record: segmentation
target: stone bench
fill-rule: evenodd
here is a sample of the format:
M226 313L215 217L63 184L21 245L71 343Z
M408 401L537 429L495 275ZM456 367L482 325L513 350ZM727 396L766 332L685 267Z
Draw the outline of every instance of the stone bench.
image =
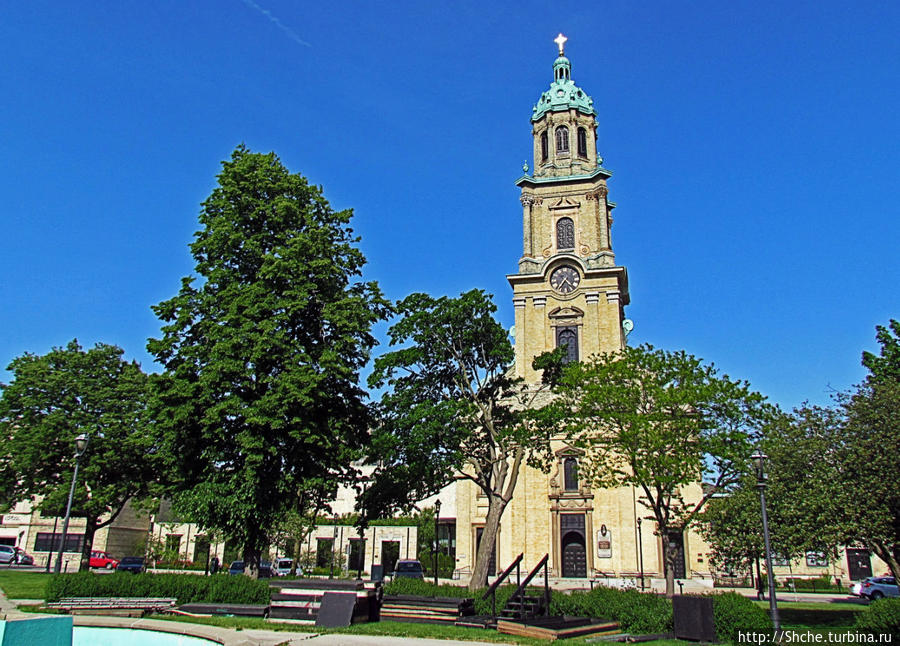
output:
M47 607L62 610L72 614L91 614L129 616L141 616L147 612L160 612L172 609L175 605L177 600L172 598L134 597L65 597L56 602L46 603Z

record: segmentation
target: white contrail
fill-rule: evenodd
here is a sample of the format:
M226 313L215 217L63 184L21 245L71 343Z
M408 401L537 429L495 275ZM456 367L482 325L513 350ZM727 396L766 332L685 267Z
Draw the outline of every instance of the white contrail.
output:
M241 0L244 4L262 14L290 38L300 44L308 47L312 47L312 45L301 38L292 30L284 24L268 10L262 7L252 0Z

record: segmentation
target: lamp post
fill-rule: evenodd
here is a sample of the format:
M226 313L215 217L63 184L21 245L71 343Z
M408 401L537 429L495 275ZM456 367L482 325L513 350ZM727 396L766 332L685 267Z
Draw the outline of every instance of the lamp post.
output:
M643 562L642 536L641 531L641 524L642 520L640 517L637 519L638 539L639 561L640 574L641 586L641 590L644 591L645 585Z
M363 562L365 554L365 544L364 531L367 524L366 514L364 505L368 482L368 477L362 477L363 487L362 498L363 504L360 511L360 516L358 526L359 541L357 553L357 580L361 580L361 575L363 567Z
M435 548L434 553L434 584L438 586L438 569L439 557L438 559L440 545L439 542L439 518L441 503L439 498L435 503L435 539L434 544Z
M72 478L64 520L58 555L54 570L56 574L60 574L68 527L70 518L74 491L81 459L88 445L89 438L86 434L82 433L75 438L75 467Z
M756 468L757 486L760 495L766 566L767 568L771 619L777 636L780 632L780 621L777 604L775 588L775 583L772 562L770 539L765 498L766 479L765 468L765 461L768 457L758 448L751 457Z
M335 563L338 533L337 517L336 514L333 518L334 527L333 530L333 539L332 546L331 563L329 577L329 579L332 579L334 575L334 569Z

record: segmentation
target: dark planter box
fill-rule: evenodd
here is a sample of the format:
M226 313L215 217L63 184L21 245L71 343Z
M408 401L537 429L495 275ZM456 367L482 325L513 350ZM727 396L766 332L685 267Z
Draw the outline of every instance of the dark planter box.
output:
M713 599L708 597L677 595L673 597L673 612L674 634L675 638L703 642L718 642L715 625L713 609Z

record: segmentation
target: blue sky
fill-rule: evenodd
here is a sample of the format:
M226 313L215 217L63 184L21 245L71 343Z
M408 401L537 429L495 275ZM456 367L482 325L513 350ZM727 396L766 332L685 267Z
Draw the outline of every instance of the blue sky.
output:
M3 237L0 241L0 364L28 351L41 354L76 337L85 346L101 341L119 345L148 370L157 370L144 348L160 328L149 306L172 296L194 267L187 246L196 228L199 205L213 187L220 163L242 141L255 151L276 151L288 167L322 186L335 208L354 208L370 277L394 300L414 291L453 295L476 286L495 294L502 322L512 325L511 292L504 275L514 271L521 252L521 210L514 182L531 153L530 108L551 81L557 32L565 33L575 81L595 99L600 151L612 172L609 198L617 203L612 246L630 276L632 305L625 312L636 324L630 342L691 351L789 408L807 399L817 403L861 380L860 351L875 348L874 327L900 315L900 223L896 196L900 163L900 4L889 2L357 2L303 3L280 0L33 2L6 3L0 11L0 188Z

